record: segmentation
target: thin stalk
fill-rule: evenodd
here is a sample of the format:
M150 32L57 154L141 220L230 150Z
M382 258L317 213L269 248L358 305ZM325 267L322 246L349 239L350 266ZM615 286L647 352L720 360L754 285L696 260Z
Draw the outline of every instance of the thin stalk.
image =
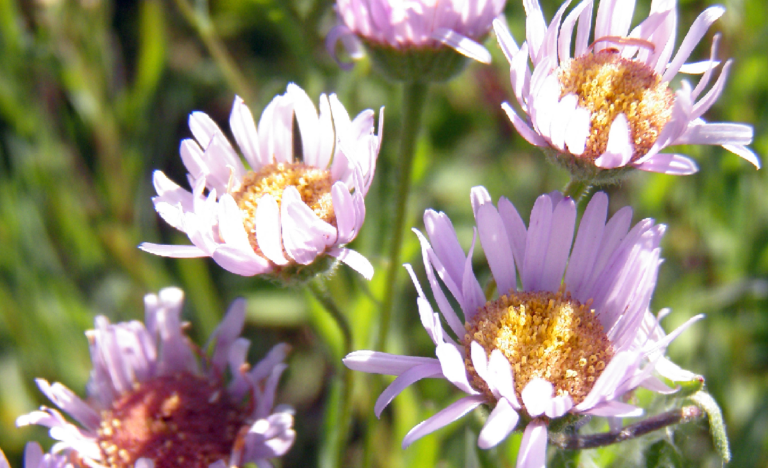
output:
M396 196L395 216L392 225L392 238L388 256L389 262L386 273L384 292L381 303L378 333L374 350L384 350L390 325L398 272L403 268L400 264L400 255L404 233L407 203L410 192L412 169L421 118L426 100L428 89L428 83L408 83L404 85L402 129L399 152L399 163L396 176L398 181ZM367 421L364 447L363 468L367 468L372 465L374 453L373 427L376 422L376 418L372 410ZM380 379L370 378L371 393L374 397L380 393L382 386Z
M335 443L336 447L331 449L331 454L336 459L331 461L330 466L341 466L346 446L351 418L353 375L350 369L342 364L339 368L340 372L341 388L338 401L340 405L339 414L336 426L338 431L335 440L331 437L331 444ZM353 350L352 332L348 321L331 296L325 286L319 283L320 279L308 283L309 289L313 295L323 306L336 323L342 334L343 339L344 355L350 354Z
M703 417L704 411L696 405L690 405L674 410L668 411L623 428L619 432L585 435L581 436L562 433L550 433L549 442L564 450L575 450L595 448L615 444L622 441L638 437L662 428L677 424L686 423Z
M404 88L403 97L403 114L399 156L399 164L397 176L396 206L395 215L392 225L392 239L388 256L389 262L387 270L380 314L380 325L374 350L383 350L386 342L391 320L391 313L394 301L394 291L398 273L403 268L400 264L400 256L404 232L407 204L411 186L412 167L415 154L416 143L428 88L427 83L407 83Z
M563 194L570 197L578 204L582 198L584 198L589 192L591 188L590 184L582 180L578 180L572 178L563 190Z
M223 43L216 33L215 29L212 22L207 13L198 11L189 4L187 0L176 0L177 6L188 23L193 27L224 76L228 86L248 103L252 103L252 94L248 82L239 69L235 61L230 55Z

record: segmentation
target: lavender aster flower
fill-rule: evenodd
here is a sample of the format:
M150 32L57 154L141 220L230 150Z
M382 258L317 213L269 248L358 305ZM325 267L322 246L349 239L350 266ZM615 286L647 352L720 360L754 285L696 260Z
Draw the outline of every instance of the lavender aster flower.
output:
M28 442L25 448L24 455L24 468L74 468L75 466L66 455L48 453L44 454L39 444L35 442ZM11 467L2 450L0 450L0 468L11 468Z
M412 429L404 438L404 446L452 422L484 403L493 408L479 436L478 445L485 449L498 445L511 431L525 427L517 467L543 467L545 460L548 426L552 420L569 415L620 417L640 416L642 409L622 401L622 396L640 386L661 392L672 392L654 373L667 345L699 316L694 318L668 336L656 331L658 323L648 309L660 262L659 243L665 227L647 218L630 229L632 210L626 206L607 221L608 198L603 192L595 194L587 207L574 241L576 210L574 201L557 192L537 198L528 228L510 201L503 197L495 207L484 187L475 187L471 197L480 240L500 296L488 302L470 266L474 242L467 255L460 246L452 224L445 214L427 210L424 219L429 240L418 232L427 276L440 314L434 312L410 266L406 266L418 291L418 305L421 321L436 346L436 358L391 355L383 352L356 351L343 360L350 369L398 376L375 402L377 416L406 387L423 378L443 378L468 394ZM450 305L442 285L446 287L463 311L463 322ZM449 329L444 329L440 313Z
M34 424L50 427L50 436L58 441L51 450L82 462L86 466L104 466L112 468L146 468L172 466L225 468L254 462L260 467L271 467L268 459L284 455L295 440L292 409L282 406L272 409L279 378L287 366L283 363L288 346L282 343L273 348L264 359L251 369L245 360L250 342L240 336L245 318L245 302L241 299L234 302L210 340L211 357L198 358L200 352L183 333L180 318L184 292L176 288L167 288L158 293L145 296L146 315L144 324L137 321L110 324L104 316L96 317L95 328L87 333L93 365L85 401L60 383L49 384L46 380L37 379L38 387L53 403L72 417L80 426L70 423L55 409L45 407L16 419L19 426Z
M194 138L181 142L180 153L187 170L191 193L171 181L160 171L154 172L154 183L158 196L153 198L156 210L167 223L187 234L193 245L162 245L143 243L140 248L150 253L179 258L210 256L225 269L243 276L267 274L290 281L303 272L307 277L328 268L328 255L342 261L369 279L373 276L373 267L361 254L343 247L357 236L365 217L365 197L372 182L381 141L383 109L380 114L379 135L374 135L373 110L363 111L353 121L335 95L321 95L319 114L306 93L296 85L290 84L286 94L275 97L262 114L257 131L251 112L239 97L235 99L230 119L230 127L242 154L251 169L247 169L219 127L203 112L193 112L188 122ZM293 128L294 118L299 128Z
M483 0L475 1L453 0L442 1L428 0L411 0L394 2L386 0L337 0L336 8L340 23L329 32L326 42L329 52L336 57L334 49L340 39L354 59L362 55L360 43L364 44L386 75L399 80L417 80L418 78L399 68L426 73L430 77L420 77L425 81L440 81L453 75L457 69L463 67L464 61L455 62L455 67L445 56L432 63L436 53L445 47L462 55L484 63L491 63L490 53L478 42L484 38L491 28L492 22L503 10L506 0ZM419 60L400 61L391 56L383 57L386 52L407 54L413 52ZM417 54L424 50L427 54Z
M661 152L669 146L687 144L720 145L760 168L760 160L746 145L752 143L753 131L752 126L736 123L708 123L701 118L722 93L732 61L727 61L714 85L704 93L719 63L716 58L719 35L714 39L709 60L690 64L684 64L708 29L726 10L721 6L713 6L700 13L674 55L677 12L675 0L653 0L649 16L630 31L635 2L631 0L602 0L598 8L593 43L589 43L593 4L592 0L583 0L562 20L570 0L564 3L550 24L546 25L538 0L524 0L527 15L526 41L519 47L503 23L498 20L494 25L500 45L511 65L511 81L523 118L507 103L502 104L517 131L532 144L553 150L557 162L568 168L577 178L610 181L623 169L630 168L679 175L691 174L698 170L696 163L684 155ZM694 88L685 80L676 92L669 89L669 83L679 73L703 74ZM578 22L572 56L572 35Z

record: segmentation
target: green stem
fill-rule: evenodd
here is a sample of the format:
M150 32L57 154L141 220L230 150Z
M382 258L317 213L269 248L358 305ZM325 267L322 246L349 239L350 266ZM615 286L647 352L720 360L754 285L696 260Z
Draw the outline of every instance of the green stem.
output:
M396 207L392 230L392 239L388 256L388 262L380 315L380 326L374 349L383 350L385 346L391 319L391 313L394 301L394 291L398 273L403 269L400 263L400 256L404 232L407 204L410 191L412 170L415 153L416 143L428 88L427 83L409 83L405 85L403 96L403 110L402 129L399 155L399 169L397 175Z
M590 184L582 180L578 180L572 178L563 190L563 194L570 197L578 204L579 201L588 194L591 188Z
M343 363L340 367L341 390L337 401L340 406L337 423L333 425L337 431L335 439L330 436L331 444L335 444L331 451L331 455L334 459L330 461L329 466L342 466L351 419L353 374ZM313 295L323 306L336 323L342 333L343 341L343 352L345 356L353 351L353 344L351 328L347 319L335 302L324 285L315 280L308 283L309 289Z
M411 186L412 169L421 118L426 100L428 89L428 83L406 83L403 92L403 116L401 124L402 130L398 158L396 202L395 215L392 225L392 238L388 256L389 262L387 268L383 295L381 303L378 334L373 349L383 351L385 347L390 324L398 272L403 268L400 264L400 255L404 233L407 204ZM377 419L372 410L367 421L364 451L363 467L370 467L372 462L374 441L373 436L374 432L373 427ZM377 379L371 379L371 395L378 395L381 389L381 382Z
M694 404L677 409L668 411L648 418L637 423L626 426L617 432L585 435L568 434L563 432L549 434L549 442L562 449L569 450L577 450L601 447L618 443L630 439L636 438L654 431L673 425L686 423L700 419L704 415L704 411Z
M216 32L213 24L206 11L197 10L190 5L187 0L176 0L176 4L188 23L194 28L212 57L221 71L228 85L231 89L248 103L252 102L252 94L248 82L240 71L234 60L230 55Z

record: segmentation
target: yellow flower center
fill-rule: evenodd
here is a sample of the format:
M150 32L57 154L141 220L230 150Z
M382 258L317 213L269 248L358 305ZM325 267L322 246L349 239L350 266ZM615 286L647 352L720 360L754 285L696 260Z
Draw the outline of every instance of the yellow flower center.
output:
M264 166L258 171L249 171L243 179L241 187L232 195L243 214L243 222L250 241L251 245L257 253L261 252L256 239L255 226L257 204L263 195L270 194L280 207L283 191L286 187L293 186L297 189L303 202L321 219L335 226L336 220L332 202L331 190L333 183L329 170L323 170L300 163L277 163Z
M635 161L649 151L663 128L670 119L675 96L660 75L643 63L623 58L613 51L606 50L594 54L590 53L575 59L564 61L557 71L561 87L561 97L574 92L578 97L579 105L590 111L590 132L584 153L581 157L593 160L605 153L611 124L620 113L626 114L631 134L630 140L634 145L634 151L631 160Z
M203 377L184 372L173 375L159 377L141 384L114 402L112 408L102 412L98 441L103 457L102 464L110 468L132 468L139 458L147 458L153 461L156 468L183 466L190 468L206 468L220 459L228 463L239 432L247 425L248 408L230 401L223 386L211 382Z
M470 359L470 346L472 341L478 342L489 356L494 349L500 350L512 366L518 400L526 385L534 378L542 378L553 384L557 395L570 395L575 405L579 404L587 395L613 355L614 350L594 312L590 309L591 301L583 305L573 298L562 289L556 293L546 292L511 292L485 304L471 322L466 325L467 333L463 339L467 358L465 362L472 385L492 398L492 394L483 380L478 376Z

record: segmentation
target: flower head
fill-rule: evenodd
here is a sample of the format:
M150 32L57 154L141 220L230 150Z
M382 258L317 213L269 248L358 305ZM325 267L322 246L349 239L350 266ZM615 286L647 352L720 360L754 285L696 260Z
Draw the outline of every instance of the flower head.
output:
M153 200L157 212L172 226L186 233L193 245L186 246L143 243L140 248L153 254L181 258L210 256L220 265L231 272L246 276L266 274L289 281L312 275L328 268L329 256L342 261L369 279L373 273L372 266L362 255L342 246L357 237L365 216L365 197L372 182L381 141L383 108L380 115L379 136L374 135L373 110L363 111L353 121L335 95L321 95L319 114L306 93L296 85L290 84L286 94L275 97L263 112L257 129L250 111L240 98L235 99L230 119L232 133L250 169L246 167L219 127L203 112L195 112L190 115L189 124L194 137L181 142L180 155L187 169L191 193L170 180L160 171L154 172L154 184L158 195Z
M479 43L491 29L492 22L503 10L506 0L483 0L475 1L453 0L442 1L428 0L406 0L402 1L376 0L337 0L337 12L341 24L332 29L327 38L326 45L333 56L337 41L341 40L353 58L361 57L360 42L364 44L371 54L375 64L386 76L403 81L441 81L452 76L463 67L465 61L458 58L454 51L464 56L489 64L491 57L488 51ZM425 76L416 76L417 72Z
M79 423L79 427L69 422L55 409L45 407L16 419L19 426L34 424L50 427L50 436L57 441L52 450L89 466L103 466L111 468L181 466L206 468L236 466L251 462L263 467L271 466L267 459L284 455L295 440L292 409L282 406L273 409L278 380L287 366L283 363L288 347L284 343L274 347L262 361L252 368L246 363L249 341L239 337L245 319L245 304L243 299L235 301L210 340L210 358L204 355L185 337L180 319L183 295L180 289L168 288L145 297L146 314L145 323L136 321L111 324L102 315L96 318L95 329L87 332L93 365L87 389L87 399L83 400L60 383L49 384L46 380L37 379L38 387L53 403Z
M589 42L593 5L592 0L584 0L562 20L570 0L564 3L548 27L537 0L526 0L526 40L519 48L501 20L494 25L500 45L511 65L511 81L517 101L523 113L523 118L507 103L502 104L517 131L530 143L553 150L555 160L581 179L610 182L627 168L681 175L695 173L698 169L694 161L684 155L662 152L667 146L686 144L720 145L760 168L760 163L756 155L745 146L752 142L753 128L746 124L705 122L701 117L716 101L722 92L732 61L727 61L714 85L704 93L719 63L716 58L719 35L714 39L709 60L697 63L684 64L709 27L726 11L720 6L709 7L696 19L674 55L677 13L675 0L654 0L648 17L630 31L635 2L628 0L604 0L600 2L594 27L594 40ZM703 74L694 88L685 80L675 93L668 86L677 73ZM572 56L572 43L574 28L576 33Z
M659 243L665 227L647 218L630 229L631 209L626 206L606 222L608 203L607 195L598 192L588 205L573 242L576 214L574 201L557 192L539 197L532 211L528 228L510 201L502 197L495 207L485 189L477 186L471 194L479 238L500 295L487 302L470 265L474 243L466 255L446 214L428 210L424 217L428 239L418 232L428 280L440 314L434 312L410 266L407 266L418 292L418 307L422 323L435 344L437 359L364 351L351 352L343 361L351 369L398 376L376 401L375 412L379 414L402 389L423 378L444 378L468 395L413 428L404 438L404 446L459 418L483 403L493 408L478 438L481 449L495 446L512 431L525 425L518 466L543 466L549 421L569 415L587 415L625 417L641 415L642 409L623 402L621 396L641 385L661 392L672 391L653 374L668 344L694 319L668 336L657 332L658 323L648 309L660 261ZM453 310L443 288L448 290L462 309L464 320Z

